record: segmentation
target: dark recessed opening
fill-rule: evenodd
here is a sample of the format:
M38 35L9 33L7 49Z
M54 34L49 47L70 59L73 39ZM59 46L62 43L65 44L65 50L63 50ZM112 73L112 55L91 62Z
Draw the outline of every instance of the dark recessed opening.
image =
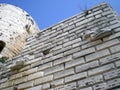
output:
M25 25L26 30L29 35L30 33L30 27L32 26L28 25Z
M1 53L6 44L4 43L6 42L0 41L0 53Z
M43 55L46 55L50 53L50 49L45 50L43 51Z
M13 87L13 90L18 90L17 87Z
M29 55L34 55L34 52L30 52Z
M89 11L87 9L85 12L85 16L89 15Z

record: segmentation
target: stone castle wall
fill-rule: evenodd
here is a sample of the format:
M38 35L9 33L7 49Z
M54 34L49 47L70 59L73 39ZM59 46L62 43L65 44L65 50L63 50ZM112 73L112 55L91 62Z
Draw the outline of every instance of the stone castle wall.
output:
M53 26L43 31L33 35L28 38L26 45L23 51L17 56L13 58L6 61L5 67L1 69L0 76L0 90L109 90L120 90L120 22L119 17L111 7L107 3L103 3L93 8L85 11L85 12L68 19ZM22 68L16 69L17 68L11 69L11 65L15 63L17 65L18 60L24 61Z

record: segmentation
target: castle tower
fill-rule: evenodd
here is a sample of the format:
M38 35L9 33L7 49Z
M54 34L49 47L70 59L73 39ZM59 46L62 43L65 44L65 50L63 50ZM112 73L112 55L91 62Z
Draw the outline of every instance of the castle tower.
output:
M30 35L39 31L39 30L36 24L32 18L32 17L27 14L29 13L27 13L21 9L15 6L7 4L0 4L0 54L5 57L12 57L20 52L23 48L25 44L26 40L26 38Z

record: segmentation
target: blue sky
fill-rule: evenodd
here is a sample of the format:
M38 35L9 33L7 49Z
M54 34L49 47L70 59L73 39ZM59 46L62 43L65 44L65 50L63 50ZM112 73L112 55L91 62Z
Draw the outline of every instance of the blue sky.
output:
M119 15L120 13L120 0L0 0L0 3L5 3L12 4L18 6L28 12L34 19L38 25L41 30L51 26L57 23L74 15L79 13L83 10L88 9L97 5L102 2L106 1L108 3L116 10Z

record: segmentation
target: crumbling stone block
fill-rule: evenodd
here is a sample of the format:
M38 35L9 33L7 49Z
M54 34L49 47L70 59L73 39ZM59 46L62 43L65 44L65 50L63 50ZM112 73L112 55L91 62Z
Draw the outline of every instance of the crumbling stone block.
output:
M107 28L106 29L102 29L94 31L90 30L92 31L89 30L85 31L83 35L83 39L88 40L94 40L103 38L107 36L110 36L112 33L111 29Z
M21 69L24 65L24 61L20 60L22 61L16 61L13 65L12 64L10 68L12 69L10 70L16 70Z

